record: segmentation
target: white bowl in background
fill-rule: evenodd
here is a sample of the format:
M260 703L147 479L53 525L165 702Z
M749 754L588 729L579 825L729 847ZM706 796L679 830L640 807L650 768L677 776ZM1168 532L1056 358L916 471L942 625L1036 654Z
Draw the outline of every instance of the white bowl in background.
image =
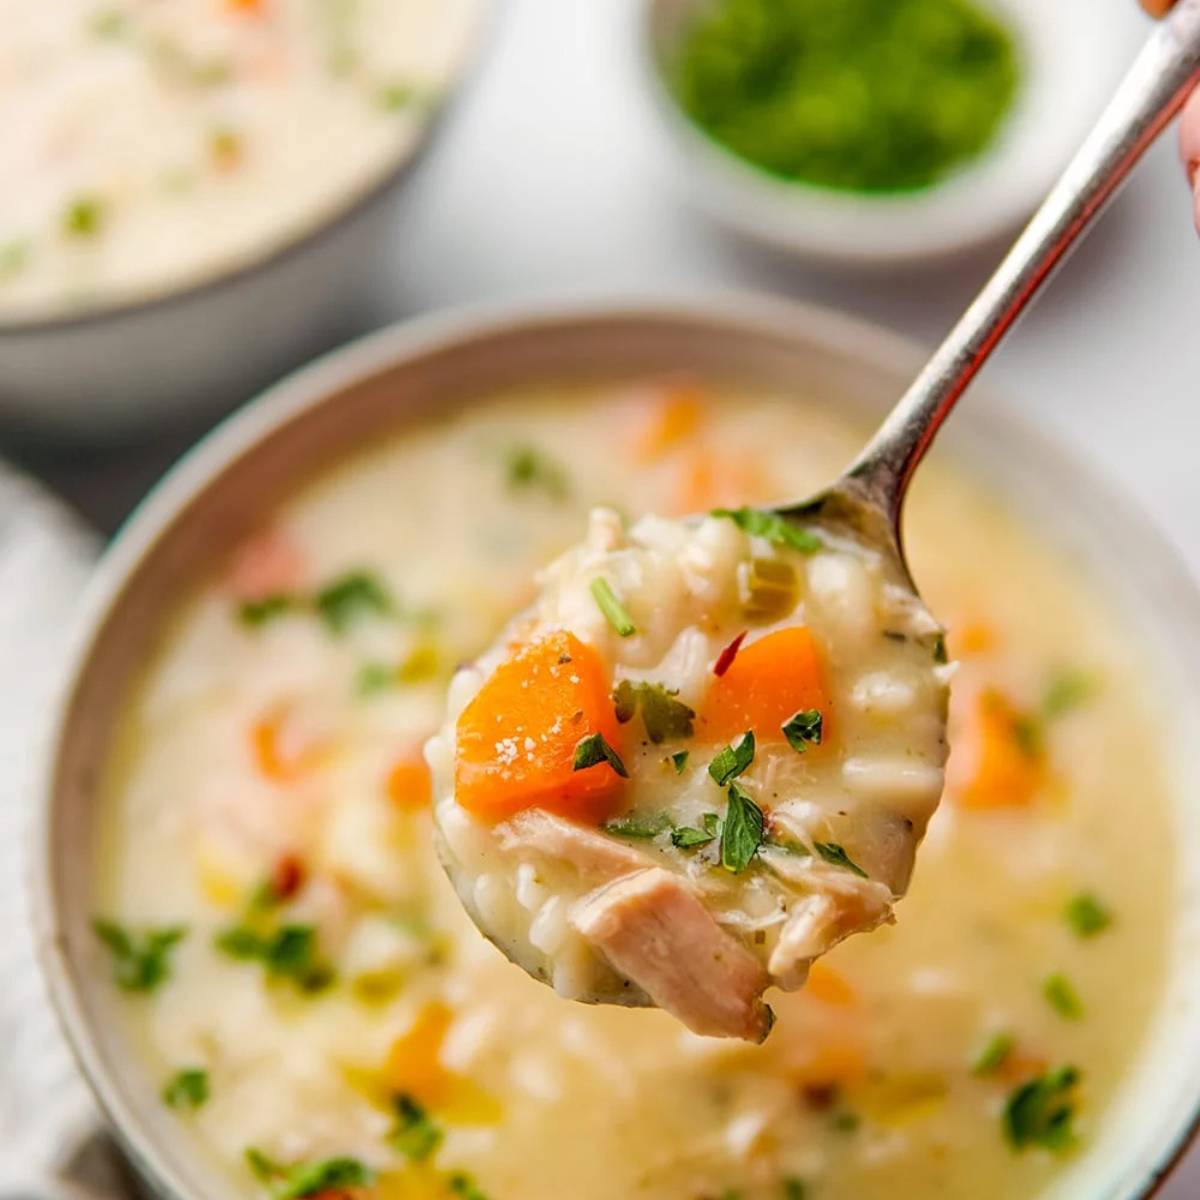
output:
M690 11L705 0L643 0L638 36L642 69L654 108L680 158L686 187L700 207L725 227L756 242L807 259L860 266L887 266L942 258L991 242L1015 230L1031 214L1077 149L1145 37L1149 22L1138 15L1135 0L975 0L1006 23L1016 36L1021 75L1013 107L991 146L947 179L919 191L869 195L784 180L751 165L707 136L683 111L665 83L662 64Z

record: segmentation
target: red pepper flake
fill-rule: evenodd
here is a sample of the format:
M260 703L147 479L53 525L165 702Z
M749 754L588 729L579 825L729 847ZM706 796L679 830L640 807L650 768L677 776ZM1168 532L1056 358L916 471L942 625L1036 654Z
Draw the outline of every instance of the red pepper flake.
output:
M288 900L298 892L304 881L305 874L303 865L295 854L285 854L278 859L273 868L269 883L271 894L279 901Z
M712 672L717 677L723 676L728 671L734 660L748 631L743 631L730 643L722 650L713 667Z

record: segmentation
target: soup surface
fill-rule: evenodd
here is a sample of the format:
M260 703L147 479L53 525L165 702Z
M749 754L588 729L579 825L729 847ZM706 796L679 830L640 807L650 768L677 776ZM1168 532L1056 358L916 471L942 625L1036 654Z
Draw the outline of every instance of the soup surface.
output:
M259 526L176 615L125 710L108 777L94 949L96 972L113 974L146 1082L243 1191L293 1197L343 1191L387 1198L735 1200L1030 1200L1119 1133L1105 1115L1153 1020L1163 987L1175 863L1154 724L1139 707L1144 667L1124 625L1053 550L964 478L930 465L917 485L909 518L912 568L961 665L952 688L947 795L932 822L897 923L845 943L816 965L804 991L768 994L778 1022L763 1046L698 1037L661 1011L589 1007L562 999L508 962L471 926L434 856L423 741L440 725L446 680L533 597L533 571L579 539L591 506L677 514L806 494L833 475L861 443L861 431L792 396L713 386L683 421L665 400L676 383L648 380L617 386L518 393L399 436L312 483ZM537 897L537 871L525 869L517 896Z
M380 177L411 148L464 53L479 7L478 0L174 0L164 5L141 0L0 0L0 125L6 132L0 148L0 319L145 297L233 268L305 232Z

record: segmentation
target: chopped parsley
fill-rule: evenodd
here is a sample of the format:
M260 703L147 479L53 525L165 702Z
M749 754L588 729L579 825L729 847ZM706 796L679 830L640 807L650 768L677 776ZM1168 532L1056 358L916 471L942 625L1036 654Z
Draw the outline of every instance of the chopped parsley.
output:
M659 744L668 739L689 737L693 735L695 711L677 698L677 693L660 684L622 680L613 694L616 715L620 724L628 723L639 710L648 739L654 744Z
M238 615L241 622L247 626L259 627L283 615L295 607L297 599L285 593L277 593L241 603L238 608Z
M689 751L685 750L681 750L670 755L670 760L677 775L681 775L685 769L689 758Z
M77 196L68 203L62 214L61 227L64 235L74 238L90 238L100 233L104 222L104 207L102 202L96 195L82 194Z
M820 857L829 864L844 868L863 878L869 878L868 873L852 860L840 844L831 842L814 842L814 848Z
M393 1147L412 1162L424 1162L435 1152L441 1143L444 1135L442 1129L431 1120L426 1110L407 1094L398 1094L393 1102L397 1117L397 1124L390 1136L389 1140Z
M373 1172L357 1159L346 1157L336 1157L311 1163L300 1162L288 1165L277 1163L255 1147L248 1147L245 1152L245 1159L250 1169L260 1181L270 1186L273 1200L299 1200L325 1192L367 1186L373 1182Z
M333 983L335 976L333 969L318 956L316 929L309 925L285 924L272 934L265 935L246 925L235 925L219 933L215 940L216 948L238 960L261 962L269 977L289 982L305 993L315 993L323 990Z
M567 475L562 465L531 445L513 446L506 454L505 463L506 483L514 490L540 490L552 499L561 500L569 493Z
M1085 939L1093 937L1102 932L1112 924L1114 914L1093 894L1084 892L1077 895L1070 900L1064 910L1064 916L1075 934L1079 937Z
M823 716L817 708L797 711L781 727L789 745L799 753L805 753L809 745L821 745L823 733Z
M1059 1015L1068 1020L1079 1020L1084 1014L1084 1006L1072 983L1062 973L1055 973L1046 978L1043 984L1043 993L1046 999Z
M685 826L675 827L671 836L671 843L679 849L695 849L708 844L718 837L720 830L720 819L718 814L709 812L702 815L700 828Z
M462 1200L489 1200L488 1196L479 1188L471 1177L463 1172L453 1172L447 1178L447 1185L451 1193Z
M1048 719L1058 718L1088 702L1098 690L1099 684L1094 675L1078 669L1064 669L1051 678L1045 689L1042 700L1042 713Z
M757 853L764 837L764 815L758 805L733 781L728 786L728 803L721 833L721 865L733 874L738 874L745 870Z
M621 758L600 732L583 737L575 746L573 763L573 771L580 771L607 762L617 775L623 778L629 778L628 772Z
M601 611L612 628L620 637L629 637L636 633L636 627L630 615L617 597L611 585L606 578L601 576L594 578L589 589Z
M354 571L340 577L319 591L314 599L315 610L330 630L337 634L344 633L359 616L368 614L389 615L394 609L393 600L386 588L375 576L363 571Z
M112 955L114 979L119 987L127 991L149 992L154 990L170 976L170 952L187 934L185 926L172 926L148 929L138 934L110 920L98 918L92 921L93 932L107 947Z
M602 828L605 832L622 837L647 840L652 839L671 827L671 820L664 814L641 816L634 813L603 822Z
M361 696L369 696L390 689L399 681L397 669L389 663L378 661L367 661L360 666L356 678L356 691Z
M786 546L806 554L813 554L823 547L823 541L814 533L775 512L749 507L744 507L737 509L714 508L710 515L731 520L741 529L752 536L761 537L774 544Z
M990 1036L980 1049L971 1064L971 1073L981 1076L992 1074L999 1070L1011 1055L1015 1047L1015 1040L1011 1034L1005 1031L997 1031Z
M1019 1151L1035 1146L1059 1152L1070 1148L1075 1139L1072 1123L1075 1114L1076 1094L1081 1074L1073 1066L1064 1066L1023 1084L1010 1096L1003 1114L1003 1127L1007 1139L1013 1148Z
M185 1068L176 1073L163 1088L162 1095L163 1102L170 1108L182 1110L194 1110L206 1103L209 1097L209 1083L207 1070L199 1068Z
M753 761L756 749L755 738L752 731L747 731L737 742L723 748L711 761L708 768L709 775L722 787L746 771Z

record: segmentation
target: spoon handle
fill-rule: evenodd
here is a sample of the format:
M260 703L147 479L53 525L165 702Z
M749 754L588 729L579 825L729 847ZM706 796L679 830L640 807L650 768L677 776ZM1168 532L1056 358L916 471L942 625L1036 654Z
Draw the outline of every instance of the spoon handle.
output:
M897 526L907 485L944 420L972 379L1041 287L1110 200L1146 150L1182 106L1193 86L1200 80L1200 0L1182 0L1152 34L1083 145L1002 262L847 472L847 482Z

